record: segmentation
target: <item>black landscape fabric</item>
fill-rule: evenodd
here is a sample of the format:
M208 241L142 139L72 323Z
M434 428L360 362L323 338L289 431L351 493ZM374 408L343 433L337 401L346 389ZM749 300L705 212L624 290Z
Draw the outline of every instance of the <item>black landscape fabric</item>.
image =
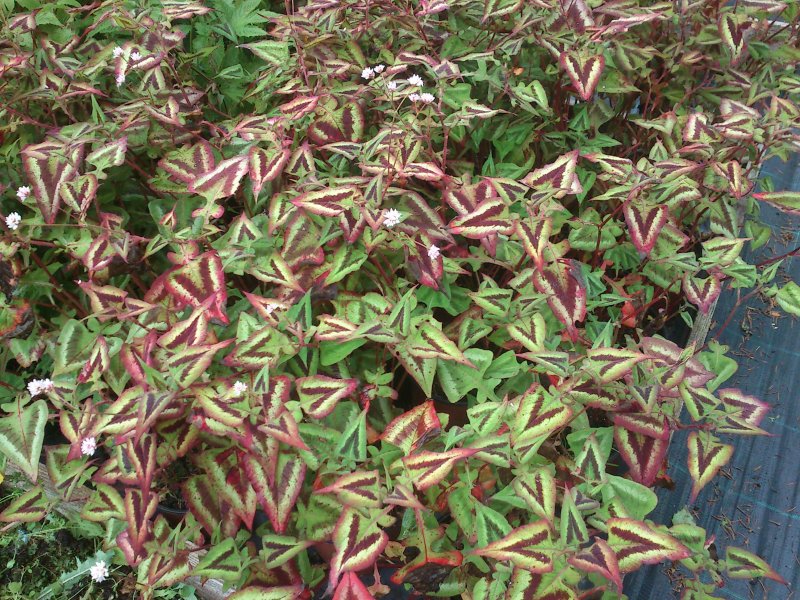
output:
M774 437L737 437L732 461L717 478L703 490L691 508L696 515L698 524L716 537L716 546L721 559L728 544L744 547L765 559L789 584L789 588L771 581L755 582L729 580L715 593L716 597L743 600L750 598L776 600L800 598L800 430L800 321L774 309L757 296L736 309L737 299L750 290L728 290L723 292L715 313L710 336L729 346L739 364L739 371L721 387L737 387L770 403L773 407L761 426ZM692 484L687 468L686 430L675 434L670 451L668 472L675 482L674 490L659 489L659 505L651 517L655 522L670 524L673 515L687 504ZM632 574L625 579L625 592L631 600L666 599L680 597L680 581L674 572L668 577L665 565L655 565ZM800 245L800 218L788 219L764 203L761 214L774 230L770 242L754 253L756 262L788 252ZM772 177L775 190L800 190L800 155L795 155L786 163L774 160L767 164L764 173ZM779 283L791 279L800 283L800 256L785 261L777 276ZM720 334L720 328L735 309L728 325Z

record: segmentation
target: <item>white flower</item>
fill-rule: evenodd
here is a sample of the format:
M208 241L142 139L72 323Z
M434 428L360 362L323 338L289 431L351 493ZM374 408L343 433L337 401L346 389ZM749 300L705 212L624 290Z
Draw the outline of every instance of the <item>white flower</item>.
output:
M92 456L95 452L97 446L95 437L86 437L81 442L81 453L86 456Z
M35 379L31 381L27 384L27 388L31 396L36 396L42 393L50 391L54 388L53 382L48 378L44 379Z
M420 100L425 103L428 104L434 102L435 98L433 94L429 93L423 93L421 94L420 95Z
M373 68L374 72L378 74L382 73L385 69L385 65L383 64L379 64L374 67Z
M428 256L431 261L435 260L439 257L441 253L439 248L435 245L431 245L428 250L427 252Z
M414 93L412 93L408 95L409 100L413 102L416 102L420 100L421 98L420 94Z
M142 58L140 53L137 51L133 51L130 56L130 60L133 62L137 62Z
M116 46L113 50L113 56L114 58L118 58L122 55L124 51L122 47L118 46Z
M387 211L385 215L383 223L387 228L391 228L395 226L401 222L402 218L402 214L399 210L392 208Z
M119 87L125 82L126 78L125 73L121 73L116 76L116 81L117 87Z
M109 573L108 567L105 561L100 560L96 563L90 568L90 572L92 580L98 583L102 582L108 577Z
M396 90L397 86L397 84L395 81L391 81L387 83L387 89L391 91L392 91Z
M269 315L273 313L277 308L279 308L278 304L272 303L268 303L265 309L266 314Z
M248 385L241 381L238 381L233 385L232 390L233 396L239 398L247 389Z
M24 202L31 193L30 187L26 186L20 186L17 191L16 194L19 200Z
M21 222L21 216L17 212L13 212L7 216L5 220L6 226L11 230L16 230Z
M370 80L371 79L375 76L375 72L373 68L367 67L362 70L361 77L366 80Z
M413 86L417 86L420 87L424 85L424 82L420 76L416 75L413 75L407 79L408 84Z

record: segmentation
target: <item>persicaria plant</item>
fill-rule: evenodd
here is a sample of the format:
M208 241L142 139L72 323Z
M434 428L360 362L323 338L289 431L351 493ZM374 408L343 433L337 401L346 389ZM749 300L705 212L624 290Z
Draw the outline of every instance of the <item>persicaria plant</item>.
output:
M731 545L712 554L708 535L684 513L670 524L651 521L673 431L688 428L691 503L732 456L735 435L759 435L768 404L726 385L726 348L673 337L668 328L706 315L725 288L754 288L794 315L800 314L800 286L775 280L780 259L749 265L741 252L764 245L771 231L758 217L764 202L797 214L800 194L755 186L763 161L796 151L800 111L798 4L789 1L461 0L279 3L259 0L159 0L100 2L1 2L0 94L4 231L0 237L1 454L32 481L31 489L0 514L0 520L14 524L40 519L59 504L40 484L45 472L63 501L85 486L91 494L81 516L105 527L104 547L135 571L143 593L192 577L221 579L242 598L381 598L390 580L422 596L481 600L622 598L623 576L646 565L672 560L685 570L684 598L710 598L726 578L781 577L756 555Z

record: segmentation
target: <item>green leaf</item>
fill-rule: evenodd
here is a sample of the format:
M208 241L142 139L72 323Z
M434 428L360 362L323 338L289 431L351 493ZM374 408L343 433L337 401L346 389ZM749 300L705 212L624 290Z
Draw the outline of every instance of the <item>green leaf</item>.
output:
M795 316L800 316L800 285L799 285L793 281L790 281L782 286L776 296L776 300L783 310Z
M36 482L38 477L39 463L48 411L47 402L40 399L26 406L18 404L14 413L0 419L0 450L8 460L17 465L28 477L31 481Z
M753 579L759 577L764 577L775 581L784 585L788 585L786 581L762 559L751 553L741 548L733 546L728 546L726 550L726 558L725 562L727 575L734 579Z

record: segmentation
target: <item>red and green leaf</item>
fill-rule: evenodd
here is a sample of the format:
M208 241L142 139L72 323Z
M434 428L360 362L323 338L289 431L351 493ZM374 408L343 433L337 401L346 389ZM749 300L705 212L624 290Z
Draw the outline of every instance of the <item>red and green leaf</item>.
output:
M62 186L76 177L84 155L84 143L69 144L53 140L34 145L25 146L21 152L23 168L31 187L33 195L40 210L46 224L53 224L57 217L61 204L63 195Z
M616 445L624 462L628 465L631 478L638 483L649 487L654 483L663 464L670 441L655 438L631 431L622 427L614 427L614 436Z
M672 536L642 521L630 519L613 518L608 520L608 545L616 555L620 572L625 573L636 570L646 564L655 564L667 560L680 560L690 555L690 550Z
M726 551L725 567L727 575L733 579L752 579L760 577L771 579L783 585L787 585L787 581L782 577L762 559L750 552L738 547L732 546L727 546Z
M307 377L296 379L296 388L300 403L305 413L314 418L320 419L331 413L340 400L350 397L359 385L356 379L341 379L320 375Z
M166 273L165 288L180 307L191 306L200 308L209 297L215 299L207 311L208 319L216 320L225 325L229 323L225 310L225 305L227 301L227 292L222 263L219 254L214 251L210 251L200 255L186 264Z
M614 552L605 540L601 538L595 538L595 542L587 548L580 550L568 558L569 564L582 571L588 573L597 573L616 585L618 591L622 591L622 581L618 561Z
M586 290L574 268L559 262L533 274L533 282L538 292L545 295L547 302L557 319L566 326L567 331L573 340L577 339L576 322L582 322L586 315Z
M689 502L694 502L700 490L708 484L722 467L729 462L734 450L733 446L721 443L716 437L706 432L699 433L694 431L689 434L687 443L688 449L688 467L692 480L692 490Z
M302 488L306 471L306 465L300 458L292 454L282 453L274 465L269 465L264 461L250 454L246 455L244 459L244 466L249 480L255 490L258 501L266 513L275 532L281 534L285 532L292 514L293 509Z
M545 519L514 529L505 537L484 547L473 550L474 554L500 561L509 561L516 567L527 570L532 573L545 573L551 571L553 567L553 559L550 548L550 525Z
M560 57L560 63L562 67L568 75L580 97L585 101L589 101L592 97L600 81L605 65L605 61L603 55L597 55L587 56L571 54L568 52L563 52Z
M626 202L623 207L623 212L631 239L638 250L648 256L653 249L664 226L667 222L669 212L667 206L663 205L646 207L640 206L633 202Z
M478 450L465 448L455 448L448 451L442 452L421 451L402 459L405 467L408 471L416 488L421 491L439 483L450 474L457 462L464 460L475 454Z
M528 473L519 475L513 480L512 484L517 496L523 499L533 512L550 523L554 522L556 499L556 481L549 469L545 467L539 467Z
M348 508L344 510L334 530L333 539L336 551L331 562L330 581L331 587L336 585L341 574L348 572L355 572L372 566L377 560L388 542L388 536L371 521L363 517L356 510Z
M249 162L247 154L224 160L210 170L199 175L189 183L189 191L204 197L209 201L214 201L234 195L238 189L242 178L249 172Z
M382 507L380 492L380 479L378 470L372 471L358 471L341 476L332 483L315 491L316 494L331 493L336 494L337 498L345 505L353 507Z
M0 513L0 522L13 523L29 523L38 521L44 518L49 508L49 504L42 486L38 485L33 487L11 501Z
M441 430L441 424L435 409L434 403L429 400L406 412L393 419L385 428L379 439L403 449L404 453L408 454L417 448L432 437L439 434Z

